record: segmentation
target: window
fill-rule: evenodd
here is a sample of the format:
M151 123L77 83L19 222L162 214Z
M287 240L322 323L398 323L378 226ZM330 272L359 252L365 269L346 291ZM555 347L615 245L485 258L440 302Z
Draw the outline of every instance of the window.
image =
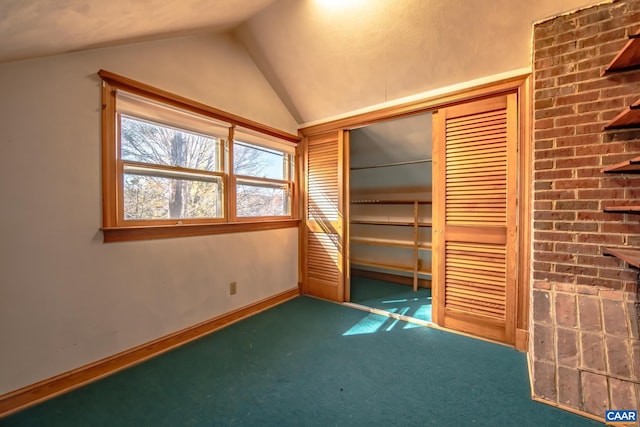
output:
M234 140L234 171L236 182L236 213L237 217L286 216L291 215L291 194L292 180L291 173L293 166L292 156L284 152L266 148Z
M119 135L120 156L123 166L123 216L125 221L174 219L217 218L224 218L223 196L224 192L224 178L220 153L221 139L210 135L202 135L125 115L119 115L120 130Z
M297 226L295 218L295 148L296 136L284 133L122 77L101 70L100 75L103 79L103 229L106 241L143 239Z

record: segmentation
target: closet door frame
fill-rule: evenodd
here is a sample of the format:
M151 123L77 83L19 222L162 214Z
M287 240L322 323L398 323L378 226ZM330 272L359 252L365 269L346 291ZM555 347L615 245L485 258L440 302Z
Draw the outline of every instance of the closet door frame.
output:
M528 350L528 339L530 300L531 212L532 205L531 176L532 169L531 144L531 80L529 72L517 73L503 79L487 80L483 83L433 96L350 116L316 125L300 128L300 134L304 137L330 132L347 131L373 124L417 114L437 111L438 109L494 95L515 93L517 97L518 113L518 211L518 253L517 258L516 313L515 347L522 351ZM344 274L343 286L348 286L348 257ZM350 295L347 288L342 292L346 299ZM345 212L345 224L348 220L348 208ZM348 158L344 166L348 171ZM345 249L345 257L349 253ZM301 263L301 271L305 268Z

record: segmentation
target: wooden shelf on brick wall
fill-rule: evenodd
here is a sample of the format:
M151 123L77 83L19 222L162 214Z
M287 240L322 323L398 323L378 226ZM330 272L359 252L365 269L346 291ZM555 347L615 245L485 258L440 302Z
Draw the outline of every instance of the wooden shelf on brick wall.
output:
M622 162L611 165L602 169L602 172L607 173L622 173L620 172L629 173L640 173L640 156Z
M633 128L640 127L640 99L619 114L607 124L606 124L604 128L605 130L618 129Z
M621 72L631 70L640 69L640 31L637 33L629 36L629 40L624 47L604 70L603 74L608 74L616 72Z
M640 250L636 249L630 249L608 248L603 249L603 254L613 256L622 260L634 267L640 268Z
M610 206L603 209L604 212L615 213L623 213L636 214L640 214L640 205L636 205L634 206Z

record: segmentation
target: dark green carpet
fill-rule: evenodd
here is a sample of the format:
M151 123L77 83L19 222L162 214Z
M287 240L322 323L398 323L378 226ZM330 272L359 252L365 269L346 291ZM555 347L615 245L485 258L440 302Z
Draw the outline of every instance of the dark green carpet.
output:
M411 286L384 281L360 277L351 277L351 301L355 303L422 320L432 322L432 314L431 309L432 305L431 294L431 289L419 288L416 293Z
M308 297L300 297L144 363L1 420L1 426L357 426L596 426L601 424L530 400L525 355L509 348L425 327L406 328L403 322Z

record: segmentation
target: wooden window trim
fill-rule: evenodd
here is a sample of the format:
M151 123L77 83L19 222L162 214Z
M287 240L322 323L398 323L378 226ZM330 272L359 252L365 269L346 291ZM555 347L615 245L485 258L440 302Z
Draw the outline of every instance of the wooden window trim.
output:
M102 227L105 243L112 242L132 241L193 236L259 231L288 228L294 228L298 227L300 223L300 219L278 219L276 220L265 220L249 222L223 223L197 224L169 225L140 226L124 227Z
M207 117L226 122L230 124L243 127L297 144L301 139L297 136L259 123L187 98L117 74L101 69L98 73L102 80L114 89L120 89L176 107L185 110Z
M101 69L98 74L102 79L102 205L104 242L130 241L255 231L298 227L300 222L297 218L298 211L292 210L291 215L284 217L253 217L238 221L235 217L235 209L230 209L229 203L235 203L235 197L231 197L234 191L230 182L233 178L228 164L223 165L223 172L213 172L212 176L222 175L225 189L225 218L205 219L159 220L152 223L145 221L127 221L126 225L122 225L119 217L123 207L119 195L123 192L118 188L123 166L123 162L118 159L118 143L116 139L117 132L116 91L120 89L183 110L228 123L233 136L233 127L238 126L297 144L301 140L298 136L267 126L125 77ZM291 183L291 206L297 206L296 184ZM229 150L233 146L227 145Z

